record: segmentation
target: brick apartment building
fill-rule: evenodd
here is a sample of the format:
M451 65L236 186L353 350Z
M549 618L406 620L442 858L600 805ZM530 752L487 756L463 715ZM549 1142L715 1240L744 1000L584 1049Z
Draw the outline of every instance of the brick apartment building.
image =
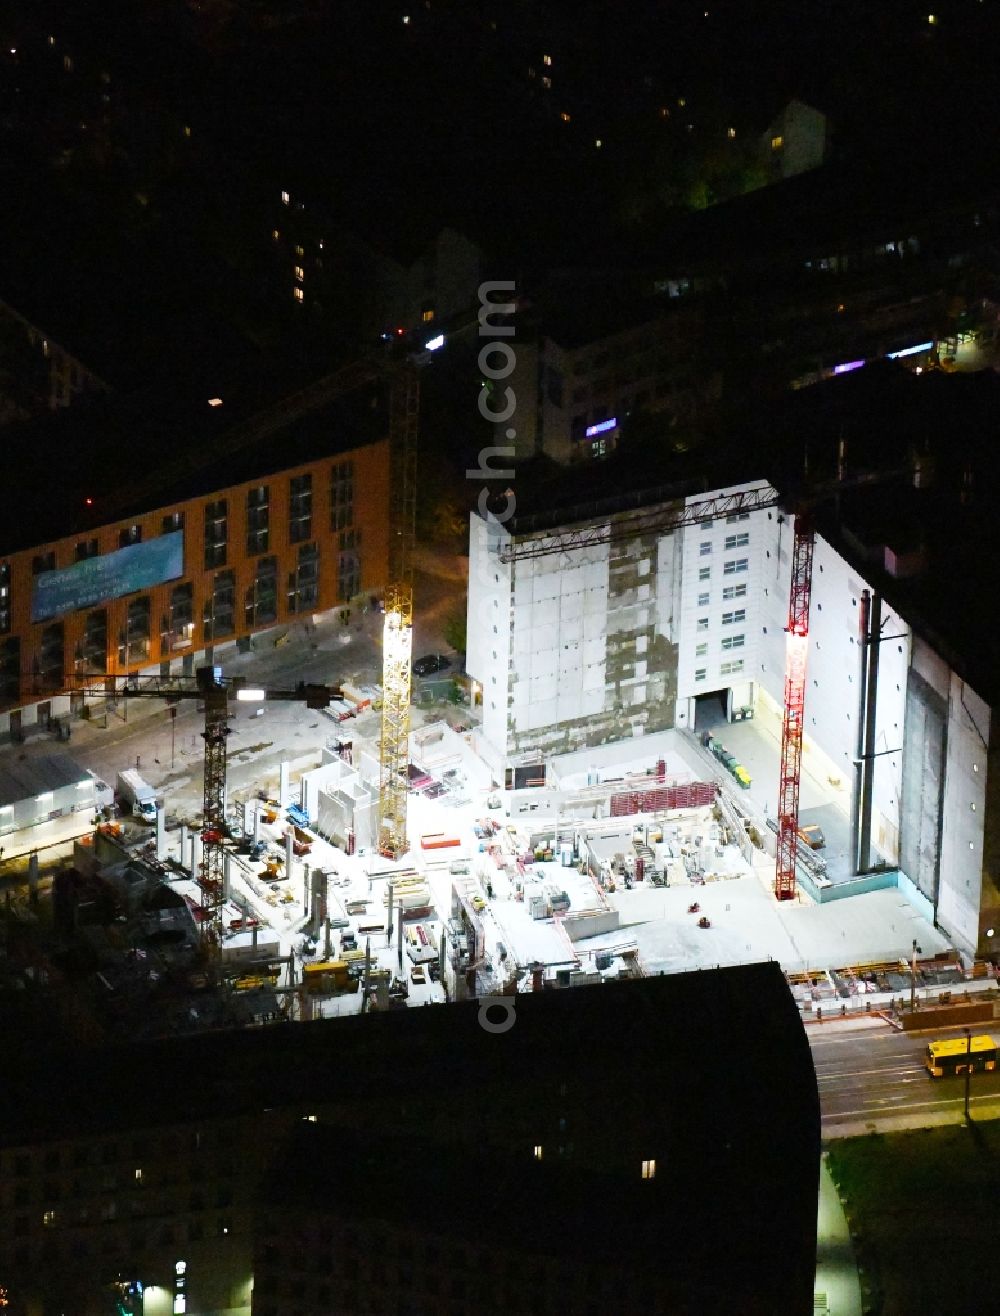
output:
M127 451L150 455L140 472L107 455L124 427L120 415L74 411L7 432L25 444L50 449L58 475L23 491L0 525L0 734L21 740L27 727L73 712L83 693L69 693L67 677L145 671L166 675L192 672L197 656L274 626L294 622L385 585L388 566L389 449L376 416L360 427L328 412L290 418L286 430L219 457L217 445L228 431L216 409L203 404L194 429L188 416L169 436L136 434ZM98 430L100 450L89 446Z

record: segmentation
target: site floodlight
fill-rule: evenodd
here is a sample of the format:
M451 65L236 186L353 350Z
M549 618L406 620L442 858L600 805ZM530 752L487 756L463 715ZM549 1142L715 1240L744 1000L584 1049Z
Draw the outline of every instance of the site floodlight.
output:
M236 700L242 702L260 702L266 700L266 691L261 688L254 688L244 687L236 691Z

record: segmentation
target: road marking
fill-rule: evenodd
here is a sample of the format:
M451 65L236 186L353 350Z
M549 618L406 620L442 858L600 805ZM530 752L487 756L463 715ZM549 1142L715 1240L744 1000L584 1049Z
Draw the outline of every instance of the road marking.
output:
M964 1097L941 1099L936 1101L914 1102L899 1105L894 1108L893 1113L899 1114L925 1107L963 1105ZM832 1113L822 1117L828 1122L855 1117L862 1117L868 1114L880 1115L886 1113L883 1108L868 1107L857 1110ZM997 1100L997 1094L984 1094L980 1096L970 1096L970 1103L992 1101Z
M847 1044L858 1044L862 1039L874 1041L891 1041L896 1040L902 1035L894 1030L889 1030L888 1025L884 1026L853 1030L849 1036L835 1037L830 1037L814 1041L810 1038L810 1045L813 1050L818 1050L826 1046L841 1046Z
M817 1081L841 1080L876 1075L886 1076L911 1074L916 1075L923 1072L922 1066L914 1064L905 1065L858 1070L847 1070L821 1074L817 1073Z

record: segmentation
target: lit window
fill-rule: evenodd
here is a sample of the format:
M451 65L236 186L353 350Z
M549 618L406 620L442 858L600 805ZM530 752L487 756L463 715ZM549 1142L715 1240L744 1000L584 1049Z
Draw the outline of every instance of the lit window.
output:
M687 103L684 97L678 99L677 103L680 108L685 108Z
M427 323L433 321L435 314L434 309L425 309L422 313L422 322Z
M642 1160L642 1176L643 1180L654 1179L656 1171L656 1164L655 1160Z
M183 1260L180 1260L175 1263L175 1272L178 1276L186 1274L187 1263Z
M187 1311L186 1304L186 1295L183 1293L179 1293L174 1296L172 1309L175 1316L180 1316Z
M727 130L727 136L730 140L735 139L736 135L736 131L734 127L729 127Z
M548 67L552 67L552 57L547 54L543 56L543 64Z
M403 25L409 25L411 21L411 17L408 15L404 15L402 18Z
M214 409L223 405L223 400L219 397L215 397L208 399L208 405Z
M43 1214L43 1225L47 1227L55 1226L56 1221L56 1212L52 1209L48 1209Z
M141 1168L136 1168L134 1172L134 1179L137 1184L143 1182L143 1172Z
M780 150L783 145L783 136L777 135L771 138L771 149L774 151Z
M542 77L542 82L543 88L547 89L551 89L552 85L552 81L550 77L546 75Z
M535 1145L533 1150L534 1154L534 1159L538 1160L542 1160L543 1150L542 1145Z
M185 138L190 139L192 134L192 131L190 126L185 125L183 130Z
M290 194L286 191L281 191L281 198L282 204L286 205L290 205Z
M571 122L571 115L566 112L560 112L560 118L562 122L567 123Z
M294 272L295 278L300 282L304 281L304 268L300 266L294 266Z
M277 242L280 238L280 231L276 228L272 230L272 239Z
M296 245L294 250L297 257L302 257L304 254L304 248L300 245Z
M296 301L300 303L304 302L304 292L302 288L296 287L294 290L294 296Z

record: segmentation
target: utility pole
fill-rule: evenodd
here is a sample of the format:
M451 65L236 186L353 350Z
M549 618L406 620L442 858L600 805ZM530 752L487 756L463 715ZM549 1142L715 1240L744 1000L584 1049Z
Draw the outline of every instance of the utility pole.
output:
M972 1060L971 1033L969 1028L963 1028L966 1040L966 1055L964 1097L964 1123L967 1127L971 1123L970 1108L970 1087Z
M916 968L916 958L918 953L922 953L922 949L914 939L912 943L911 974L910 1009L912 1013L915 1009Z

